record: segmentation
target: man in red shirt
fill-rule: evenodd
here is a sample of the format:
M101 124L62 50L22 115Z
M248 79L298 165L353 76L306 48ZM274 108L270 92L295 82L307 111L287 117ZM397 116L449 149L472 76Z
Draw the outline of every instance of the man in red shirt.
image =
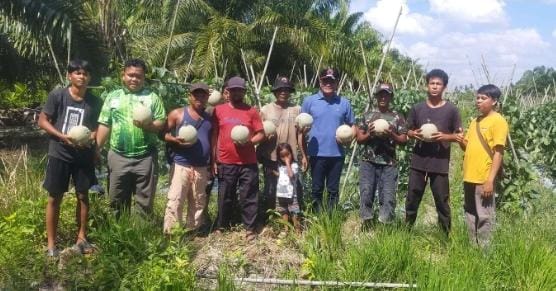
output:
M229 97L229 102L216 106L213 115L212 145L216 145L213 150L213 170L218 179L218 216L216 222L217 232L230 226L232 209L239 189L240 197L240 204L243 223L246 230L246 237L249 242L256 238L256 223L258 204L257 194L259 185L258 171L255 146L264 139L264 131L261 119L258 112L252 107L243 101L246 93L245 80L239 77L233 77L228 80L225 90ZM241 144L234 142L231 137L232 128L237 125L246 126L249 130L249 138L248 142Z

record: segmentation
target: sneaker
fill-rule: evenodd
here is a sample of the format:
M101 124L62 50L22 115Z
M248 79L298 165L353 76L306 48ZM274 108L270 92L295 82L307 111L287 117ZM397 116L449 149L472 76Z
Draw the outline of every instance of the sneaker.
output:
M73 246L72 249L82 254L89 254L93 253L96 249L96 247L95 245L90 243L86 240L81 240Z
M58 258L59 254L59 250L55 248L53 249L48 249L47 252L47 257L50 258Z

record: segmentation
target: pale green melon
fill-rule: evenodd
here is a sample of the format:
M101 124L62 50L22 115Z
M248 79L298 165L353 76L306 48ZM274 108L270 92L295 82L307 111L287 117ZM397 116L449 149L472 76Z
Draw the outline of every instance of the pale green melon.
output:
M271 135L276 134L276 128L277 130L275 123L269 120L267 120L263 122L263 124L265 135Z
M231 137L233 141L239 144L244 144L248 142L249 134L249 129L245 126L241 125L237 125L232 128L231 133Z
M72 141L78 145L84 145L88 144L90 140L90 136L91 132L90 131L87 127L80 125L76 126L74 126L68 131L68 135Z
M183 139L186 143L190 143L192 144L196 142L197 140L197 131L195 127L191 125L185 125L180 128L178 132L178 136Z
M133 112L133 120L137 121L144 124L144 123L148 123L152 121L152 113L149 107L145 106L141 104L134 107Z
M389 123L384 119L378 119L374 121L373 122L375 132L379 135L384 134L386 130L390 127Z
M301 113L296 117L295 121L299 128L302 128L311 127L313 123L313 119L311 115L307 113Z
M352 128L348 125L344 125L346 124L339 126L336 131L336 136L339 141L343 144L347 144L351 142L352 141L354 137L354 133Z
M437 126L432 123L426 123L421 126L421 133L425 141L431 141L433 140L432 135L438 132L438 130Z
M210 94L207 102L212 106L215 106L220 104L223 102L222 93L216 90L212 90L212 91Z

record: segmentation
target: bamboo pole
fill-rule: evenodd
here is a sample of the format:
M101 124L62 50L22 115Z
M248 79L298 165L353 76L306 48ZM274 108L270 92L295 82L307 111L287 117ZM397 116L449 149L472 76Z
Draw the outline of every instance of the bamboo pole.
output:
M372 103L372 99L373 93L379 80L383 65L388 53L396 31L402 12L402 5L400 7L392 33L390 37L386 48L383 52L382 58L376 73L374 81L372 88L370 86L370 81L368 72L368 68L366 64L366 59L363 47L362 42L360 42L361 50L364 61L366 73L367 73L367 79L369 87L369 102L368 102L364 112L368 111ZM358 145L359 144L355 143L354 144L350 159L344 180L341 189L341 194L343 194L346 185L351 172L352 167L355 155ZM351 194L349 198L351 200Z
M251 81L250 73L247 65L246 60L243 49L240 49L242 60L244 67L245 72L247 77L248 83L251 84L254 89L255 87L254 82L256 81L252 80Z
M417 284L395 283L362 282L327 281L300 280L290 279L285 279L263 278L234 278L233 281L240 283L267 284L279 285L300 286L315 286L338 287L348 287L371 288L417 288ZM215 280L217 278L206 278Z
M192 49L191 53L186 69L186 74L184 79L184 83L186 83L189 76L190 68L194 54L195 49Z
M51 54L58 74L62 85L65 83L65 82L58 63L53 49L51 41L49 36L47 34L46 38L49 48Z
M274 30L273 36L271 41L269 50L267 56L265 64L262 75L257 88L257 94L261 93L260 92L260 89L262 86L269 62L270 58L273 48L277 33L278 29L277 25Z
M171 42L172 42L175 25L179 8L179 7L181 0L178 0L176 4L176 5L173 17L171 28L169 40L165 56L163 64L163 68L166 68L167 60L169 55L169 51L171 46Z

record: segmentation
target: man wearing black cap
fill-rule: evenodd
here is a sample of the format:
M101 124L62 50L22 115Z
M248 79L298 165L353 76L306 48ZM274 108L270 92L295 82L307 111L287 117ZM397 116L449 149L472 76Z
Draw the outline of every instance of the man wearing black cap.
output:
M212 120L213 124L212 143L214 147L213 154L213 170L218 178L218 216L216 222L217 232L230 226L234 202L237 198L237 192L239 192L243 223L246 230L246 239L250 241L256 238L256 230L258 202L257 195L259 184L257 160L255 150L255 145L261 142L265 137L261 119L256 109L245 103L244 99L246 91L245 80L239 77L232 77L227 81L225 90L229 95L229 102L216 106L214 110ZM232 129L239 124L249 128L249 140L243 144L233 141L231 135Z
M276 99L274 102L264 105L261 109L261 116L264 121L272 121L276 126L276 134L270 136L266 136L265 140L257 147L257 155L260 162L262 163L264 172L264 189L260 199L261 208L258 213L266 217L266 210L275 208L276 200L276 187L278 177L274 174L278 169L276 148L279 143L288 143L292 148L294 155L296 161L298 148L301 154L301 166L303 171L307 170L308 160L306 154L302 145L301 132L297 130L295 119L301 111L301 106L293 105L289 101L291 93L295 91L294 86L287 77L279 76L275 81L272 90Z
M205 188L210 175L209 167L210 165L212 124L209 116L205 111L210 89L203 83L195 83L190 87L189 106L172 110L167 119L165 141L172 147L174 168L170 186L164 220L164 233L169 234L176 223L182 226L183 208L186 199L188 202L186 227L191 230L199 228L204 222L206 218L205 208L208 202ZM197 140L193 143L187 142L178 135L180 128L187 125L193 125L197 132Z
M392 85L385 83L381 83L374 94L377 102L378 110L371 110L365 113L357 125L357 142L362 145L359 156L360 160L359 182L360 194L360 216L362 220L362 227L367 228L371 225L373 216L373 207L376 191L378 188L379 208L379 223L390 223L394 219L396 203L396 193L398 173L395 151L397 144L407 142L407 129L405 119L399 114L390 110L390 103L394 95ZM380 119L384 120L388 125L387 129L379 128L378 121L376 129L374 122Z
M319 212L323 204L323 194L325 183L327 188L328 196L327 206L329 211L336 206L339 199L339 185L344 159L344 149L337 139L335 134L338 127L344 124L351 126L354 124L354 116L350 102L347 99L336 94L339 78L339 73L334 68L328 68L321 71L319 75L320 88L319 92L304 99L301 112L310 114L313 118L313 123L308 135L308 154L310 157L310 164L312 176L312 189L313 211Z

